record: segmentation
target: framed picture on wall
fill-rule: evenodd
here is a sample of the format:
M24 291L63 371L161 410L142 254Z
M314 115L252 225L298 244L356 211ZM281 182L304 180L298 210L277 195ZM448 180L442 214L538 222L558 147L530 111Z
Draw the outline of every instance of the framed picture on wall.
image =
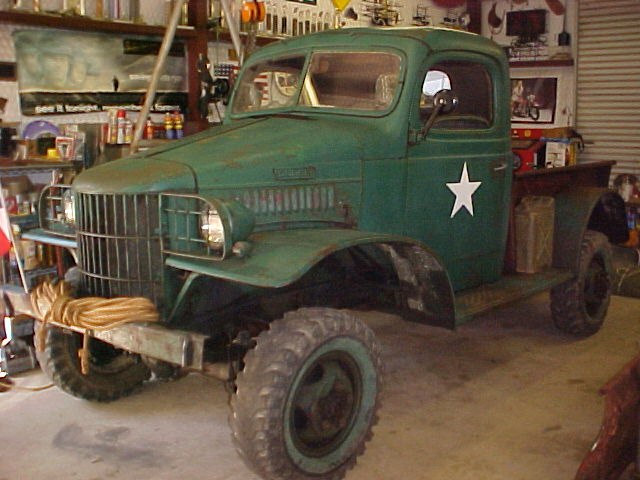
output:
M557 97L557 78L551 77L546 78L513 78L511 81L511 121L515 123L533 123L548 124L554 122L555 116Z

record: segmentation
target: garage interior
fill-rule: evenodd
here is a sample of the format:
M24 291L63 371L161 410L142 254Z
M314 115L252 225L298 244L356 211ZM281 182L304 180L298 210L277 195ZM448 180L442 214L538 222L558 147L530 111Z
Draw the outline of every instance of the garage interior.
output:
M264 19L229 27L225 8L239 16L247 15L240 2L188 0L182 9L179 2L148 0L0 0L0 82L2 206L0 213L2 286L27 286L28 290L61 269L60 257L38 247L26 233L38 206L35 185L67 183L79 172L127 156L133 143L141 150L186 138L221 122L227 112L223 95L244 57L284 38L349 27L438 26L475 32L498 43L508 54L512 102L528 88L531 102L511 106L511 132L516 174L526 177L544 169L567 169L614 160L607 185L624 200L629 239L613 246L612 297L603 327L590 337L572 336L554 327L547 292L492 310L451 330L412 322L392 313L356 310L352 314L371 328L382 347L384 389L373 437L345 479L610 480L639 478L638 413L640 395L640 245L638 241L640 226L640 117L640 3L636 0L350 0L273 0L265 3ZM32 322L15 316L5 297L0 374L0 442L3 450L0 480L81 479L166 479L259 480L237 455L228 425L230 395L223 382L193 372L172 380L153 379L124 398L105 403L79 400L54 387L36 362ZM44 52L49 73L60 67L60 53L41 46L51 37L67 45L89 39L92 31L107 38L134 38L131 48L146 48L150 54L135 67L139 77L129 85L122 76L105 79L113 91L99 99L88 96L75 104L65 96L65 89L49 79L50 92L29 81L28 62L34 51ZM627 432L626 444L613 446L601 469L588 470L584 463L609 415L604 387L614 379L626 388L626 415L618 430ZM165 95L139 120L151 97L143 94L153 80L154 60L164 54L160 43L173 17L179 24L174 33L184 53L169 52L164 65L169 73L154 88ZM542 33L532 33L534 19L543 18ZM109 106L113 101L137 105L129 110ZM80 71L86 86L97 80Z

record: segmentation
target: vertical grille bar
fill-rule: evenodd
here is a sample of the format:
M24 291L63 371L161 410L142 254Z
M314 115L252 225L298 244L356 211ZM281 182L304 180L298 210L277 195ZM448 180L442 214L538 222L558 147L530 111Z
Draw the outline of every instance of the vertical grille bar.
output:
M115 255L116 259L115 263L116 275L119 279L122 277L124 273L122 267L122 253L123 249L122 242L116 239L115 242ZM124 197L120 198L120 199L113 195L113 208L116 212L119 204L120 206L124 201ZM126 222L122 222L121 224L116 224L115 228L117 234L122 234L126 236L126 233L121 230L126 227Z
M127 250L134 252L135 256L136 277L135 278L139 280L143 277L141 267L140 237L140 226L138 222L134 223L135 234L132 241L133 245L133 248ZM138 197L136 194L133 199L133 213L135 218L139 218L140 214L138 207ZM130 284L130 288L134 286Z
M153 220L152 216L156 213L157 209L153 207L150 203L149 197L146 195L144 196L146 215L148 216L148 220L145 224L146 229L145 236L146 240L144 243L143 248L145 249L146 257L146 263L149 269L147 275L152 276L154 272L150 269L153 261L152 254L152 238L153 232L151 226Z

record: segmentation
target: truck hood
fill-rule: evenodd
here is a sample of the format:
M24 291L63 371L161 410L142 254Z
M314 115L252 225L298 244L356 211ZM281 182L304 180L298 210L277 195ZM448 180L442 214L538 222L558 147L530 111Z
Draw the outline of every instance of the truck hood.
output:
M139 154L90 169L78 176L74 184L76 190L100 193L126 193L170 190L197 191L253 185L266 185L278 180L281 174L289 181L296 171L313 171L316 181L328 181L346 178L360 177L359 160L364 159L364 152L375 152L379 156L398 155L398 135L391 135L376 126L385 122L382 118L363 126L362 120L311 117L302 115L275 115L236 121Z
M193 191L197 184L192 171L186 166L176 162L153 160L146 158L137 158L133 161L130 157L91 168L83 172L74 179L73 186L76 191L84 193L107 194L149 193L170 190Z

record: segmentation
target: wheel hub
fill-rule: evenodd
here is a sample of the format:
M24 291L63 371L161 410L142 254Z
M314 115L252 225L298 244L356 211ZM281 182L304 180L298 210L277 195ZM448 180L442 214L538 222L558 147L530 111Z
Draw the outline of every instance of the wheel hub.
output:
M335 444L339 442L342 436L348 429L355 411L358 397L357 388L348 366L339 360L328 358L321 358L309 369L301 385L295 394L293 405L293 433L301 448L311 455L321 455Z

